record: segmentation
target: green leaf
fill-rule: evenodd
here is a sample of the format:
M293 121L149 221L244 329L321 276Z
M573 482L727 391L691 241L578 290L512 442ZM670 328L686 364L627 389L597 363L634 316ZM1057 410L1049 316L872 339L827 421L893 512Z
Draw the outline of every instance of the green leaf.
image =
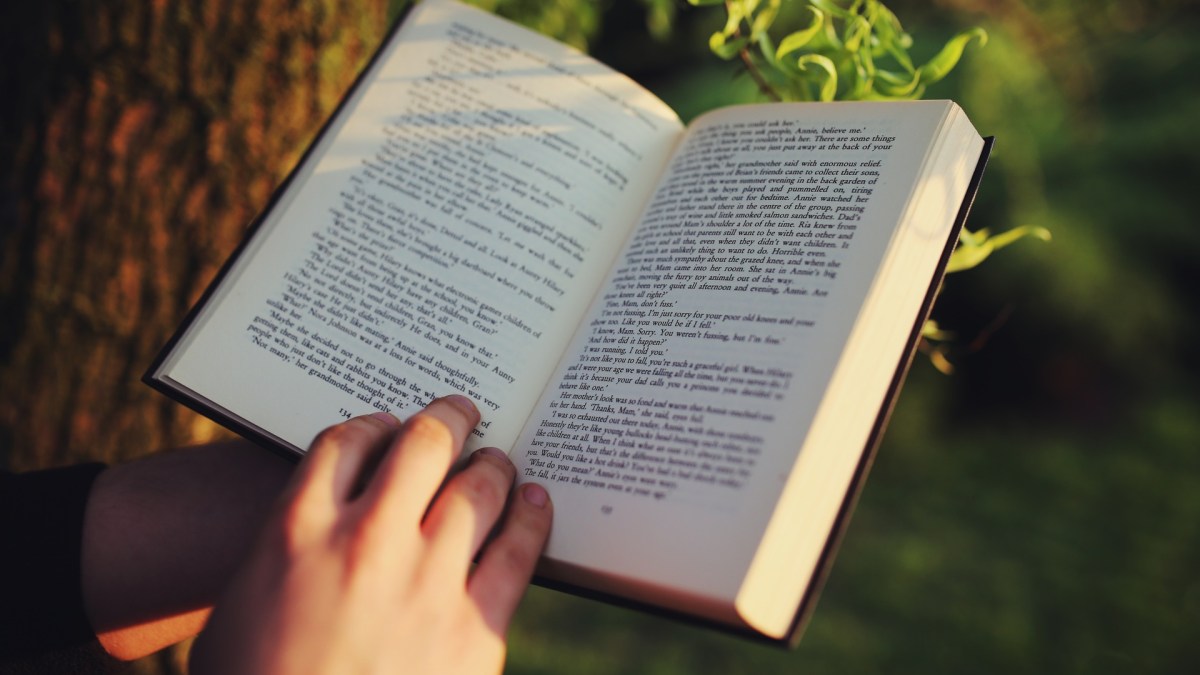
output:
M1026 237L1031 237L1046 242L1051 241L1052 237L1050 231L1043 227L1030 225L1024 225L1003 232L994 236L989 239L994 249L998 250L1019 240Z
M739 37L729 42L725 34L719 32L714 34L710 37L709 46L711 51L719 57L728 60L736 56L748 43L747 37Z
M868 57L854 62L852 71L853 77L850 86L843 96L844 100L859 100L865 98L871 91L873 83L873 69ZM866 55L866 51L861 54Z
M912 73L916 70L909 56L903 47L897 42L891 42L884 45L884 51L888 54L907 72Z
M857 52L862 44L869 36L871 32L871 24L863 16L858 16L851 20L847 25L844 32L843 45L845 50L849 52Z
M830 0L808 0L812 8L820 10L830 15L845 19L851 17L851 13L837 5Z
M888 8L876 2L876 12L871 19L874 34L878 37L882 44L893 43L905 49L911 44L911 38L905 33L899 20Z
M855 63L857 67L862 69L868 79L873 79L876 72L876 68L874 62L874 56L870 50L863 50L858 53L858 58Z
M741 22L745 15L744 6L741 2L731 2L727 4L727 17L725 26L721 32L727 37L736 34L739 30Z
M941 329L937 321L930 319L923 324L921 332L921 337L932 340L945 341L953 338L954 333Z
M825 16L823 12L815 7L810 7L813 17L812 22L807 26L784 37L775 53L776 59L781 60L790 54L803 48L810 43L823 27Z
M776 49L773 41L768 33L764 32L755 41L758 46L763 59L767 64L774 68L778 69L779 65L776 56Z
M947 75L958 63L967 44L973 39L978 39L981 46L987 43L987 32L978 27L959 33L948 41L941 51L919 69L922 82L929 84L935 83Z
M951 255L946 268L947 273L962 271L973 268L981 263L993 252L1026 237L1031 237L1048 242L1052 237L1048 230L1040 226L1024 225L994 236L989 236L984 229L973 233L966 230L961 231L959 244Z
M979 246L984 244L990 236L990 229L986 228L982 228L975 231L963 229L960 233L960 241L969 246Z
M921 82L919 71L910 73L900 73L884 70L878 70L875 75L876 90L885 97L898 98L907 98L913 96Z
M953 252L947 264L946 274L967 270L975 267L984 261L991 253L993 249L990 245L976 246L969 245L965 246L960 244Z
M816 40L818 42L823 41L825 44L821 47L837 52L841 52L844 48L836 29L832 16L830 20L826 21Z
M807 54L797 58L797 65L802 72L808 71L808 66L812 65L824 72L825 76L820 86L819 101L832 101L837 89L838 77L835 65L828 57L818 54ZM814 71L814 79L821 79L819 74Z
M731 20L735 19L739 22L752 16L758 4L758 0L727 0L726 4Z
M687 0L691 5L699 7L702 6L707 6L720 5L724 4L724 0Z
M757 41L761 36L765 36L767 31L777 16L780 8L780 4L781 0L768 0L766 7L760 10L754 18L751 24L751 39Z

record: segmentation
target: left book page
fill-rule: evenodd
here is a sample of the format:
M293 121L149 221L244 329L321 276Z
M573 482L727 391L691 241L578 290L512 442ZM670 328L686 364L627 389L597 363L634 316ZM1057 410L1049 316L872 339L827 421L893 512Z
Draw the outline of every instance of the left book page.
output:
M346 417L376 410L406 411L452 391L466 393L480 405L485 420L468 446L510 447L646 199L682 128L675 113L633 82L572 49L475 9L447 0L426 0L413 9L388 40L180 333L147 375L148 381L242 429L300 453L319 430Z

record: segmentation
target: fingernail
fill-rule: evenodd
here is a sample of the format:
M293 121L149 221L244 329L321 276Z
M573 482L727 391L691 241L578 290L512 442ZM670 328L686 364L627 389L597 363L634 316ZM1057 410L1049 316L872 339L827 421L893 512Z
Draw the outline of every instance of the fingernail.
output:
M546 490L541 485L535 484L528 484L522 487L522 495L524 500L531 505L540 508L544 508L549 500L549 496Z
M401 425L401 421L396 417L390 413L381 411L370 413L370 417L383 422L389 426L398 427Z
M511 463L511 460L505 452L495 447L485 447L477 450L475 454L486 454L502 460L507 463Z
M450 404L457 408L469 417L479 415L478 411L474 403L468 397L457 394L452 394L439 399Z

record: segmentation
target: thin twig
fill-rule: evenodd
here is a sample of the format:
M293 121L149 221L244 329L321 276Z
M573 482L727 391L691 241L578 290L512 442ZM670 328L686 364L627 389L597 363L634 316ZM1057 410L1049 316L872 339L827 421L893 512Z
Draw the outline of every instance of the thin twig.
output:
M973 353L981 351L990 340L1007 322L1014 312L1014 306L1010 303L1005 306L1001 311L988 325L984 327L968 345L968 350Z
M751 77L755 82L762 93L775 102L781 102L783 99L769 82L764 77L753 60L747 48L742 48L739 52L740 57Z

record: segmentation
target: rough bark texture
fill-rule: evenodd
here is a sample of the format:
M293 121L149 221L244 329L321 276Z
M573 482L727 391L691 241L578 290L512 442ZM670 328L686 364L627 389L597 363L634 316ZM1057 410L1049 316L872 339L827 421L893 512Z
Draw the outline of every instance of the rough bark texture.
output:
M217 429L139 383L139 377L334 105L385 30L387 0L242 0L113 3L67 0L7 3L0 12L0 42L5 62L0 74L0 272L0 467L20 470L88 459L118 461L164 447L209 439Z

